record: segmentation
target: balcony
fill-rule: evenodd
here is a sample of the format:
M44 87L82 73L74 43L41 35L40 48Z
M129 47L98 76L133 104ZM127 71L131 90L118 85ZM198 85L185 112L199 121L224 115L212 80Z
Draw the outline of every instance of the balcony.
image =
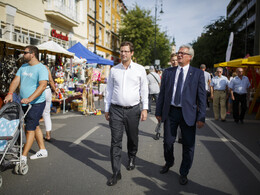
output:
M44 42L51 41L51 40L59 44L65 48L68 48L69 46L69 41L62 40L55 37L45 35L19 26L16 26L12 24L3 22L4 21L0 21L0 29L2 33L1 35L3 40L12 41L18 45L21 45L25 47L27 45L38 45Z
M59 22L72 27L75 27L79 25L79 20L77 14L76 8L70 7L67 6L60 1L58 0L48 0L46 5L45 12L46 16L48 16L58 21Z

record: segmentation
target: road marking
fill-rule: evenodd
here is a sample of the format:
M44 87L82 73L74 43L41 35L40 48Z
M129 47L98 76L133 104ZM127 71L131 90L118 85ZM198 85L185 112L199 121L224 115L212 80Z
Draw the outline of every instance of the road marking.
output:
M97 130L97 129L101 127L102 126L96 126L94 127L87 132L71 144L68 146L71 147L78 145L81 141L85 139L91 134Z
M210 121L217 129L229 139L229 141L231 141L236 144L243 150L252 158L259 164L260 164L260 158L257 156L243 145L237 140L234 138L224 130L220 127L211 121ZM226 137L225 140L227 141Z
M51 119L65 119L73 117L84 117L84 115L80 114L67 114L69 115L63 114L65 115L61 115L53 116L52 114Z
M260 173L244 156L229 142L231 141L238 145L239 147L243 147L244 152L245 151L252 157L249 153L251 152L247 149L241 144L231 136L225 132L224 134L227 134L229 138L232 138L228 141L224 141L224 142L235 154L241 161L251 172L258 180L259 182L260 180ZM225 131L211 121L209 120L207 120L206 123L216 134L221 140L228 140L219 132L221 132ZM247 151L249 151L250 152L248 153ZM245 148L246 150L244 150Z

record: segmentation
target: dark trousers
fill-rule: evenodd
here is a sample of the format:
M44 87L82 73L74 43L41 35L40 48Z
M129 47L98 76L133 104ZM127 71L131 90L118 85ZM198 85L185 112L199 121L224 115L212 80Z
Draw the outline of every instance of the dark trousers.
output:
M131 158L135 158L138 148L138 137L139 129L138 129L141 111L140 112L140 107L141 106L137 105L131 108L125 108L115 105L111 104L109 112L110 116L109 125L111 129L111 146L110 153L112 169L113 173L117 173L120 172L121 164L121 160L122 142L124 129L125 129L127 137L127 141L128 157Z
M241 94L241 95L237 93L233 93L234 95L235 100L233 100L233 116L234 120L239 121L239 120L243 120L246 112L247 106L247 102L246 95L248 94ZM239 115L239 113L239 103L241 103L241 110Z
M155 101L156 103L159 95L160 94L149 94L149 105L148 112L151 112L151 106L153 98L155 99Z
M207 106L207 108L210 108L209 99L209 98L211 95L211 94L208 90L207 92L206 100Z
M176 138L177 130L178 126L180 126L182 137L182 161L181 165L180 170L179 169L180 174L185 176L188 175L190 169L192 165L194 154L195 139L196 131L196 125L192 126L188 126L185 121L182 114L182 109L177 107L171 106L168 118L164 123L164 157L167 165L172 166L174 163L174 143Z

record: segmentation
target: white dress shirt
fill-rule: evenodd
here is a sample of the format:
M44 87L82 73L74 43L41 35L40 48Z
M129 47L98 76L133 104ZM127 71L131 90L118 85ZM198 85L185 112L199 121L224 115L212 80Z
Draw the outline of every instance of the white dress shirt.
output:
M105 104L105 112L109 112L109 110L111 103L116 105L125 106L133 106L139 104L141 99L143 105L143 109L148 109L148 85L146 73L144 67L138 64L131 61L129 66L126 70L122 63L115 66L111 69L107 83L106 95L104 100Z
M214 90L226 90L226 86L227 87L229 86L229 82L226 76L221 75L221 77L216 76L212 78L214 79L211 80L210 86L212 86Z
M237 93L241 95L242 94L246 94L249 92L247 91L250 86L250 84L249 80L247 76L243 76L241 80L237 75L236 77L232 79L229 86L233 91L233 92Z
M179 105L175 105L174 100L177 87L178 80L181 69L182 68L183 68L183 82L181 92L182 94L184 84L186 79L186 77L190 66L189 64L183 67L180 66L178 65L175 76L175 78L173 90L173 94L171 102L171 105L178 106L176 107L181 107L181 102Z

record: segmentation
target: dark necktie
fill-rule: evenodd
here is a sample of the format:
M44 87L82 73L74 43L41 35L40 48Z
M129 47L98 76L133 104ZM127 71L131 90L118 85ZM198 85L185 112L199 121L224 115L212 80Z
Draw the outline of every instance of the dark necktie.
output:
M178 79L177 86L175 94L174 102L176 106L180 104L181 100L181 92L183 81L183 68L181 68Z

